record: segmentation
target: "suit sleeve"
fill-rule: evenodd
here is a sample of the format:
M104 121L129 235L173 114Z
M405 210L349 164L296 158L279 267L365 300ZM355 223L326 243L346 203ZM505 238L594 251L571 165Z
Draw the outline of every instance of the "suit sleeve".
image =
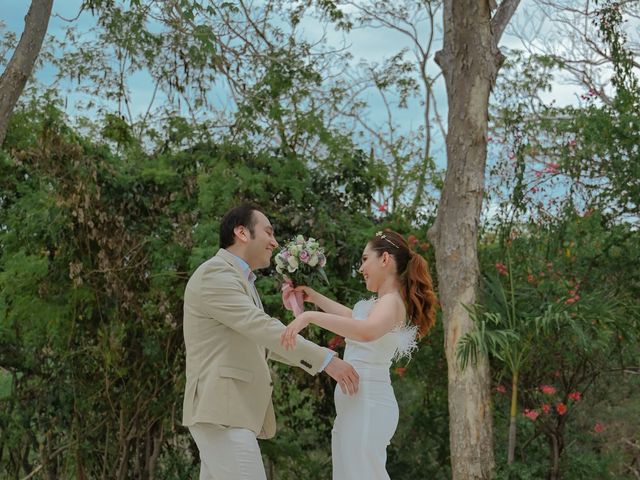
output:
M294 350L285 350L280 343L280 336L286 327L278 320L268 315L254 304L244 288L242 280L237 271L228 265L212 264L203 273L200 296L202 300L203 308L207 315L256 343L269 349L276 358L281 359L287 363L301 368L313 375L319 372L330 350L319 346L305 339L299 335Z

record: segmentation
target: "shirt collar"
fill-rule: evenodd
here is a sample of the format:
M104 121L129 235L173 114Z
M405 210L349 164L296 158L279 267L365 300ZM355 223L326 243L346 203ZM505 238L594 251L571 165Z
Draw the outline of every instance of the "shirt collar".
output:
M240 257L229 252L230 254L238 260L238 262L242 268L244 274L247 279L252 283L256 280L256 275L251 271L250 267L246 261Z

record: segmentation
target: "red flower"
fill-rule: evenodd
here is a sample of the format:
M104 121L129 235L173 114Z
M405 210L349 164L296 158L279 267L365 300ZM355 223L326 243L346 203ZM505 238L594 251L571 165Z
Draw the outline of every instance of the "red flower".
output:
M567 408L565 404L562 402L561 402L556 405L556 410L559 415L563 415L567 412Z
M549 414L551 410L551 408L549 404L543 404L542 407L542 409L545 414Z
M501 384L496 387L496 391L503 394L506 393L506 387L503 385Z
M415 235L409 235L407 239L408 244L413 247L414 245L418 243L418 240Z
M497 270L499 274L506 276L508 275L508 270L506 266L502 263L498 262L494 265Z
M540 388L540 389L544 394L551 395L556 393L556 391L555 387L548 385L542 385Z
M386 212L387 208L386 202L378 205L378 211L381 212Z
M581 400L581 392L577 391L575 391L568 394L568 398L572 400L577 401Z
M326 347L332 350L345 343L344 342L344 338L336 335L330 339Z
M537 419L540 414L535 410L525 409L523 413L526 417L534 421Z
M528 283L532 284L535 283L536 280L535 275L531 274L528 274L527 279Z
M398 367L395 369L395 373L400 377L404 376L406 372L406 367Z
M543 171L545 173L556 174L560 166L558 163L552 162L547 162Z
M606 426L602 423L598 422L594 424L594 430L596 433L600 433L605 430Z

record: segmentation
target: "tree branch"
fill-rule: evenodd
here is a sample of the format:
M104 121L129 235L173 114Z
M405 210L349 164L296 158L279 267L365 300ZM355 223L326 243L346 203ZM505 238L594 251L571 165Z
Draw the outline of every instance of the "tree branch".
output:
M491 20L491 24L495 45L498 45L501 38L508 24L515 12L521 0L503 0L500 4L495 14Z
M32 72L47 30L52 8L53 0L33 0L25 18L25 27L18 44L5 70L0 78L0 145L3 143L8 125L9 118Z

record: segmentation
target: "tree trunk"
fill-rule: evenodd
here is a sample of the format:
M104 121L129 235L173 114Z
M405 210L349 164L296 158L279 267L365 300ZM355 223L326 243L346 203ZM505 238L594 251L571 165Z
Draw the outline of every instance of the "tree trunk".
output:
M33 0L25 19L25 28L18 44L5 70L0 78L0 147L4 141L10 116L20 96L33 69L47 30L52 8L53 0Z
M504 25L492 25L489 0L445 0L444 5L444 48L436 54L436 60L443 72L448 96L447 169L435 224L428 233L435 247L439 294L442 307L445 333L445 349L448 365L448 388L452 474L454 480L490 479L494 469L492 429L492 416L490 406L490 376L488 359L480 354L477 364L471 364L462 372L457 363L455 349L459 338L475 327L465 306L475 304L479 273L477 250L478 231L484 188L484 178L487 150L488 107L489 97L503 58L497 47L499 36L493 36L493 28L502 33ZM504 22L508 22L519 0L504 0L497 15Z

